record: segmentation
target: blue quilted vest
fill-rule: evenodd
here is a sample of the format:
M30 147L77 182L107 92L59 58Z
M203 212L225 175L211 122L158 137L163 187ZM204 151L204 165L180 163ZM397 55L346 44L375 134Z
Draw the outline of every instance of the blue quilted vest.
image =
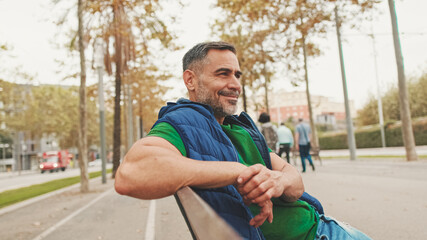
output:
M237 151L215 118L211 107L184 99L180 99L177 103L169 103L159 111L159 120L153 125L163 122L167 122L173 126L180 136L183 142L187 153L187 157L198 160L209 161L229 161L238 162L238 155ZM245 239L265 239L260 230L249 225L249 222L253 217L250 211L243 202L242 198L234 186L230 185L224 187L211 189L192 189L203 199L229 224ZM224 124L236 124L247 130L253 138L263 157L267 157L266 162L271 170L271 162L265 141L253 122L247 114L243 113L239 116L230 116L225 119Z
M209 161L230 161L239 162L238 158L237 151L215 118L211 107L206 105L190 101L186 99L181 99L174 103L170 102L160 110L158 120L153 127L159 123L164 122L168 123L173 126L180 136L184 144L187 153L187 157L198 160ZM243 202L241 197L237 190L231 185L213 189L202 189L192 188L203 199L226 221L245 239L265 239L261 231L249 225L249 221L253 217L250 211ZM230 124L237 125L245 129L249 133L256 145L265 163L267 168L272 169L270 156L266 142L253 121L244 111L238 116L230 116L226 117L223 124ZM300 199L307 202L315 208L317 212L323 214L323 208L320 202L309 194L304 192Z

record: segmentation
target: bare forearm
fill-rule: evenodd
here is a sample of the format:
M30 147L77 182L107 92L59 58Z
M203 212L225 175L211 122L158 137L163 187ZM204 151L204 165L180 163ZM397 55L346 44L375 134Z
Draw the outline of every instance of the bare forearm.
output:
M224 186L234 184L240 172L246 167L240 163L232 162L211 162L194 160L184 157L175 149L166 148L156 145L157 141L146 141L142 140L135 144L126 156L116 175L116 190L121 194L143 199L150 199L159 198L171 195L184 186L192 186L202 188L211 188Z
M282 197L285 201L290 202L295 201L300 198L304 191L304 186L301 175L299 173L296 168L284 161L279 157L275 154L270 154L271 156L273 170L282 172L281 181L284 187Z
M300 175L297 170L293 167L291 165L287 164L282 171L283 172L283 176L286 180L285 181L289 184L286 184L286 186L283 192L282 199L286 201L287 202L293 202L299 199L303 193L304 191L304 187L302 179Z

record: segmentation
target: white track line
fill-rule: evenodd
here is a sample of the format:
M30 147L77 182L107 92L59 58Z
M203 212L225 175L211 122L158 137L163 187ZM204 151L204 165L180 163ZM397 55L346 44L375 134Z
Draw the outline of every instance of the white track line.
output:
M151 200L150 203L148 215L147 217L147 221L145 233L145 240L154 240L155 238L155 220L156 204L156 200Z
M111 190L106 191L93 200L89 203L81 208L77 210L65 218L60 221L56 224L45 231L33 239L34 240L40 240L44 238L61 226L74 217L86 209L91 206L104 197L109 194L113 192L113 189L109 189Z

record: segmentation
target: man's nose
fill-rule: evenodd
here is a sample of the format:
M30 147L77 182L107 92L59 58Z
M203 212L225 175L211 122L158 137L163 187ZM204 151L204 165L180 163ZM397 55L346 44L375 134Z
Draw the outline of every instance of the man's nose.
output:
M232 89L238 91L239 93L241 92L241 88L242 88L240 83L240 79L233 75L230 80L228 86L229 89Z

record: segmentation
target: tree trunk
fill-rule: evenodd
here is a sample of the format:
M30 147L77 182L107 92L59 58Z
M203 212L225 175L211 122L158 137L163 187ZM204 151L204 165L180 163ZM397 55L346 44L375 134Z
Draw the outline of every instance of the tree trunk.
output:
M314 126L313 112L313 108L311 104L311 100L310 89L308 83L308 79L307 58L307 53L305 47L305 37L303 34L302 39L302 50L304 54L304 70L305 88L305 92L307 96L307 98L308 114L310 118L310 122L311 134L313 138L311 142L311 144L313 148L317 148L319 145L319 140L317 137L317 132L315 124Z
M339 52L341 72L343 88L344 101L346 117L347 133L347 137L348 145L350 153L350 160L356 160L356 142L354 133L353 128L353 124L350 111L348 96L347 82L346 79L345 69L343 53L341 41L340 26L340 22L338 14L338 9L336 6L334 10L335 14L336 30L337 36L337 40Z
M417 155L415 149L415 143L412 126L411 115L409 103L408 98L408 91L406 86L406 82L404 70L403 58L401 50L398 28L397 23L397 16L396 16L394 0L388 0L390 10L393 35L395 50L396 59L398 74L399 101L400 105L400 113L402 124L402 135L405 148L407 161L417 161Z
M79 149L79 156L78 161L79 161L81 185L80 189L83 194L89 191L89 176L87 167L88 165L88 160L87 137L87 127L86 104L86 75L85 60L85 56L84 49L85 51L83 32L83 0L78 0L78 30L80 61L81 72L80 75L80 83L79 94L80 100L79 104L80 120L79 139L78 143Z
M117 170L120 164L120 160L121 130L121 109L120 105L121 97L121 82L122 60L121 38L120 27L121 20L119 5L122 3L119 1L114 1L113 5L114 23L115 50L115 61L116 69L115 82L114 119L113 147L113 164L112 177L114 178Z
M304 65L305 78L306 88L307 103L309 112L309 116L310 124L312 135L312 139L311 144L313 148L317 148L319 146L317 134L317 131L315 127L312 108L311 97L309 89L308 73L307 62L307 56L305 42L305 37L306 36L302 35L302 45L303 49Z
M269 108L268 93L268 82L269 80L266 69L266 64L264 61L263 72L264 77L265 81L264 83L265 97L265 105L267 114L271 115L270 114Z
M140 138L143 138L144 137L144 133L143 118L143 102L141 96L139 98L139 126L140 134Z
M129 134L128 127L128 115L126 110L128 109L128 103L127 99L128 95L127 88L127 84L122 84L123 92L122 91L123 106L123 110L121 114L122 116L121 120L123 120L123 125L124 133L123 131L124 139L125 139L123 145L124 143L124 147L125 151L124 154L128 151L129 147L128 134Z
M247 103L246 88L245 90L246 84L246 82L243 78L242 83L242 92L243 104L243 108L246 113L247 111Z

